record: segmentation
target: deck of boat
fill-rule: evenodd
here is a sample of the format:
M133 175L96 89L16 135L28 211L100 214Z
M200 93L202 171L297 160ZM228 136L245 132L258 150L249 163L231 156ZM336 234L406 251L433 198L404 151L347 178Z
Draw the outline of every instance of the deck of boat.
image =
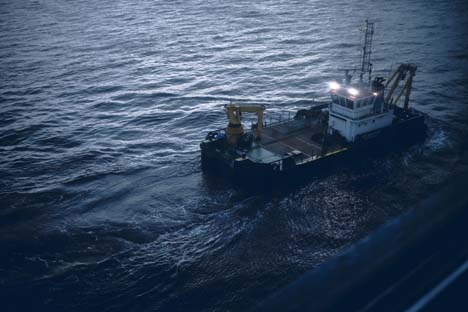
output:
M302 153L302 157L307 158L315 156L319 156L322 152L322 147L320 141L312 138L320 137L322 132L321 127L317 124L311 124L305 120L292 120L290 121L281 123L267 127L263 129L261 141L252 148L247 154L250 159L259 162L266 163L278 160L283 158L285 154L290 153L294 151L298 151Z
M305 157L310 157L320 155L322 149L320 143L312 140L313 136L322 132L318 126L310 126L306 125L304 120L294 120L292 121L271 126L264 129L261 142L262 147L276 154L281 155L297 150L303 153Z

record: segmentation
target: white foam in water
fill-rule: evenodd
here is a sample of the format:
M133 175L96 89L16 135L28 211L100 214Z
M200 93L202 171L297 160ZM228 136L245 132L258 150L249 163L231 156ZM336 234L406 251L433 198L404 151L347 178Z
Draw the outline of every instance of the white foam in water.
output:
M439 129L434 134L429 137L426 144L430 150L434 151L439 151L449 146L450 144L450 139L447 133L443 130Z

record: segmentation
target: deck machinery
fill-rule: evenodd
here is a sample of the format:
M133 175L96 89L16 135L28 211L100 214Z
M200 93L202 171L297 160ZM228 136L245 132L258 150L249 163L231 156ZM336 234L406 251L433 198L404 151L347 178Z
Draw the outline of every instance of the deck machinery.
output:
M387 81L382 77L372 78L371 48L372 44L373 24L366 21L364 32L365 38L362 50L361 65L359 69L345 70L345 77L341 83L335 81L328 84L331 101L317 104L307 109L300 109L292 120L268 124L263 119L265 105L243 105L229 104L225 106L229 121L227 128L209 132L204 141L200 143L203 169L229 174L240 182L272 182L309 177L313 170L322 170L328 168L339 160L361 157L363 153L392 150L398 147L409 145L424 139L426 130L423 114L409 107L409 100L413 80L417 67L412 64L401 64L389 77ZM243 113L257 113L257 122L252 125L252 131L245 131L240 119ZM350 73L359 71L359 79L354 82ZM404 96L403 105L397 105Z

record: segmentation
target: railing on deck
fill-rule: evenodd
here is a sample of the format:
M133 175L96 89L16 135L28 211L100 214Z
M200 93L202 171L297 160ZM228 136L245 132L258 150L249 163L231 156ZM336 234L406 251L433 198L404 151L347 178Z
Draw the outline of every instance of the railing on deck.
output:
M293 120L294 120L295 113L288 111L287 114L279 113L281 114L271 115L266 115L264 118L263 124L263 128L271 127L280 124L289 122ZM255 123L251 122L250 130Z

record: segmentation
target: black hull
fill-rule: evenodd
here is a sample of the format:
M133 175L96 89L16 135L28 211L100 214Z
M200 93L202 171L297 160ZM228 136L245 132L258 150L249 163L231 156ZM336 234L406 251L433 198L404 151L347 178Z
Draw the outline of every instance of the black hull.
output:
M355 143L340 151L300 164L290 166L281 170L273 165L254 162L249 159L238 160L224 152L218 141L207 142L201 143L202 167L205 172L226 176L231 179L237 184L243 185L268 187L272 185L285 184L289 185L306 181L312 177L326 173L336 166L348 165L365 157L383 155L389 152L400 151L405 149L412 145L424 141L426 134L426 126L424 122L424 116L418 114L409 117L402 116L403 120L399 119L391 126L359 137Z

